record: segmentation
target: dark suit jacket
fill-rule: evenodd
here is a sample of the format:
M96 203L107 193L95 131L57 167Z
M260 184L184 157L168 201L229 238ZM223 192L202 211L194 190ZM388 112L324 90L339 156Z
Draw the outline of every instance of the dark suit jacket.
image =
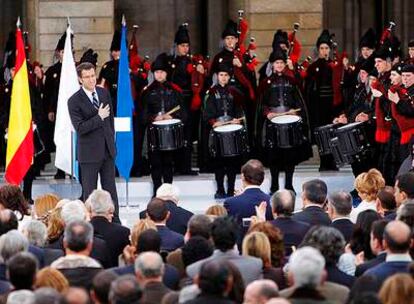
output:
M350 219L337 219L339 220L335 220L331 223L331 227L333 227L337 229L342 233L344 237L346 242L349 243L350 239L351 239L354 227L354 225L351 221Z
M91 289L92 285L93 278L100 272L102 271L102 268L83 267L79 267L77 268L73 268L59 269L59 270L65 277L68 281L70 286L79 287L85 288L85 289L89 291Z
M396 211L386 211L384 214L384 219L392 221L392 220L396 220Z
M386 256L386 252L382 252L373 259L361 264L356 267L355 276L358 277L362 275L368 270L382 263L383 262L385 262Z
M285 253L288 257L292 252L292 246L295 246L297 248L302 241L305 235L310 228L309 224L295 220L290 217L279 217L271 222L275 227L279 228L283 235L283 239L285 248Z
M162 280L164 285L166 286L170 289L174 290L178 290L179 289L179 285L180 277L178 272L176 268L168 264L164 264L165 266L163 278ZM119 275L130 274L135 275L134 265L130 265L126 266L120 267L110 269L112 270Z
M145 285L140 303L151 304L157 304L161 303L163 296L172 290L170 290L161 282L150 282Z
M397 273L409 273L408 268L410 264L410 262L400 261L396 261L394 262L384 262L368 270L363 274L365 275L369 275L374 276L377 280L379 284L380 287L386 279L391 276Z
M96 86L96 90L100 104L106 105L109 104L110 108L110 116L103 121L98 114L98 110L94 108L91 101L82 88L73 95L72 95L68 101L68 107L70 116L73 126L77 133L77 155L79 162L89 163L92 162L101 162L105 157L105 151L107 150L112 157L115 158L114 127L114 110L112 106L111 98L107 90Z
M110 257L108 249L105 241L101 238L94 236L92 250L90 256L91 257L98 261L104 268L109 268L110 266ZM54 241L50 243L46 246L47 248L58 249L64 250L63 241L63 233L59 238Z
M273 218L270 203L270 196L262 191L258 188L251 188L246 190L241 194L237 196L231 197L224 201L224 206L227 210L229 216L233 216L237 221L240 227L242 227L242 218L249 218L254 215L256 215L255 207L259 205L262 201L267 201L266 216L266 220L272 220ZM243 232L247 231L248 227L243 227Z
M101 216L94 216L90 222L94 229L94 233L100 237L105 240L110 256L110 266L114 267L118 266L118 257L122 252L126 245L130 244L129 239L130 230L128 228L116 223L112 223L108 221L105 217Z
M161 251L165 251L169 252L173 251L178 248L182 247L184 244L184 240L183 235L180 234L169 229L168 227L160 225L157 225L157 231L161 238Z
M187 225L189 220L193 214L193 213L181 207L177 206L177 204L171 201L165 201L166 206L170 213L170 216L166 223L166 226L173 231L174 231L183 235L185 234L187 229ZM140 217L141 219L146 218L146 210L140 212Z
M355 280L355 277L351 276L340 270L335 266L328 266L326 267L327 275L327 281L335 283L351 288Z
M43 248L44 252L44 265L46 266L50 266L51 264L52 263L59 258L65 255L63 250L59 249L45 248Z
M195 299L184 302L186 304L212 304L210 303L219 304L232 304L236 302L230 300L230 299L213 295L205 294L204 295L203 293L198 296Z
M311 226L318 225L326 226L330 226L331 222L331 221L328 215L322 208L315 206L308 206L310 207L306 207L303 211L293 214L292 218L295 220L307 223L311 225Z
M28 252L32 253L36 258L38 261L40 269L41 268L43 268L45 264L44 261L44 250L41 248L33 245L29 245Z

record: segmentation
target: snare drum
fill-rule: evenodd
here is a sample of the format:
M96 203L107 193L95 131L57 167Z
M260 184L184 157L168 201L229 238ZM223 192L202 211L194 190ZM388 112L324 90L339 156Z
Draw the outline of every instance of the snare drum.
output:
M350 164L359 159L367 155L370 149L370 145L367 137L365 127L365 123L361 122L355 122L340 127L335 130L336 137L331 140L333 146L338 147L334 150L338 150L337 153L333 153L335 160L338 165Z
M329 125L322 126L315 128L314 133L315 141L319 151L319 155L325 155L330 154L332 153L331 142L331 138L332 140L335 136L335 130L339 127L343 125L339 124L327 124Z
M221 126L215 128L210 132L209 145L210 154L214 157L226 157L239 156L248 151L247 133L243 125L233 124L230 124Z
M154 121L149 128L149 141L151 151L157 150L162 151L168 151L180 149L184 146L184 126L180 119L170 119L168 120Z
M267 125L267 137L268 147L289 148L300 146L303 142L302 120L300 116L294 115L285 115L274 117Z

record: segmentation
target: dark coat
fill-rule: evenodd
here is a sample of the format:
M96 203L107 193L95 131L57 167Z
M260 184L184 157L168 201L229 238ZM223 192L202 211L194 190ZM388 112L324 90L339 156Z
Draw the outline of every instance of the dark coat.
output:
M108 221L105 217L101 216L96 216L91 219L91 223L94 229L94 234L99 236L105 240L108 250L110 254L110 266L114 267L118 266L118 256L122 253L124 248L129 244L129 237L130 231L128 228L116 223L112 223Z
M162 282L151 282L146 284L144 290L143 288L143 292L142 297L140 301L141 303L150 304L157 304L161 303L163 296L172 290L168 289Z
M177 204L171 201L165 201L167 208L170 213L170 215L166 223L166 226L173 231L174 231L183 235L185 234L187 229L187 225L189 220L193 214L193 213L181 207L177 206ZM146 210L140 212L140 217L141 219L146 218Z
M396 261L394 262L384 262L368 270L363 274L365 275L369 275L374 276L379 284L380 287L386 279L391 276L397 273L407 273L409 272L408 268L410 264L410 262L400 261Z
M326 226L330 226L331 222L331 221L328 215L321 207L315 206L308 206L310 207L306 207L303 211L293 214L292 218L295 220L307 223L311 225L311 226L318 225Z
M182 247L184 244L184 240L183 235L180 234L171 230L167 227L165 226L157 225L157 231L161 238L161 251L165 251L169 252L173 251L178 248Z
M328 266L326 267L327 275L327 281L329 281L335 283L351 288L353 284L355 281L355 277L351 276L340 270L335 266Z
M378 254L375 258L368 261L364 263L359 265L356 267L355 276L358 277L362 275L368 270L384 262L385 262L386 256L387 255L386 252L381 252L383 253Z
M92 286L92 282L94 277L101 271L102 271L102 268L80 267L76 268L58 269L65 277L68 281L70 286L79 287L85 288L86 290L90 290Z
M354 227L354 224L348 219L338 219L340 220L336 220L331 223L331 227L338 229L343 235L344 237L346 242L349 243L350 239L351 239Z
M307 223L294 220L290 217L279 217L274 220L271 223L281 231L283 235L283 239L285 248L285 253L288 257L292 252L292 246L295 246L297 248L302 241L305 235L311 226Z
M110 116L103 121L98 114L98 110L93 106L89 98L82 88L73 95L68 101L69 114L74 128L77 133L77 156L80 163L84 163L99 162L105 159L105 151L107 150L112 158L115 158L116 152L114 138L115 133L114 126L114 107L113 109L111 98L107 90L96 86L96 90L100 104L104 106L109 105L110 107Z
M236 303L227 298L220 296L205 294L202 293L197 297L195 299L184 302L186 304L212 304L210 303L219 304L232 304Z

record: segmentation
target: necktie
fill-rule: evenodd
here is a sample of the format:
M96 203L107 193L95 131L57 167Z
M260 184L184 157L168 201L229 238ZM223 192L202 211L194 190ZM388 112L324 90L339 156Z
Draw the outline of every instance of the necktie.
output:
M93 105L97 110L99 107L99 102L96 95L96 92L93 92L92 95L92 99Z

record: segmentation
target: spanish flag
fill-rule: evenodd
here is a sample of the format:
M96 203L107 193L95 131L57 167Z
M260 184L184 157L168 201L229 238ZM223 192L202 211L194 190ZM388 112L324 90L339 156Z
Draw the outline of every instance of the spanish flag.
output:
M34 151L31 107L27 66L26 61L24 44L22 34L20 27L20 18L17 23L16 40L16 53L15 74L13 80L9 117L8 134L6 157L6 167L5 178L8 183L12 184L19 185L23 179L32 164Z

